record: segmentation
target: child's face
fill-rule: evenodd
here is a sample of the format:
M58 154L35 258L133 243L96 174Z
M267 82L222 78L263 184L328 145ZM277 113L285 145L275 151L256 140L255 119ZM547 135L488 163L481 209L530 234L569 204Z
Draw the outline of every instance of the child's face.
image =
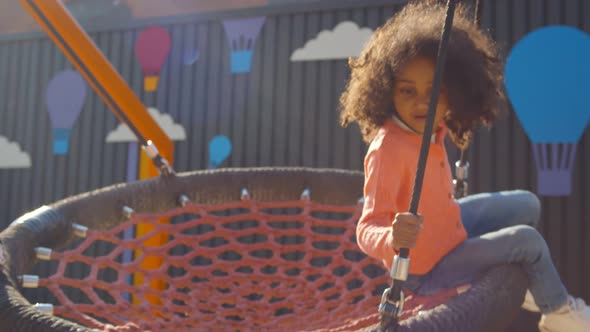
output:
M423 133L425 125L435 68L433 61L425 57L416 57L408 62L402 69L394 83L393 100L397 113L401 120L417 132ZM438 101L435 118L435 127L440 123L448 109L448 102L444 87L443 85Z

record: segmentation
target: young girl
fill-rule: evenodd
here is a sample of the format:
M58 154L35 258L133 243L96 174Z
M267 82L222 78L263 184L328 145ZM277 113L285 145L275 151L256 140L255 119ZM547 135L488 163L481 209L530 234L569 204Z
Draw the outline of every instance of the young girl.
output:
M389 269L394 256L400 248L410 248L410 275L405 285L408 290L424 295L472 281L477 275L495 264L521 263L529 278L529 290L543 316L539 324L542 331L563 332L590 331L590 310L582 299L575 299L567 293L552 262L546 243L534 227L540 215L539 201L533 194L521 191L474 195L457 201L453 198L452 178L444 143L447 132L456 145L464 146L478 124L490 124L506 104L502 86L502 64L493 41L472 22L467 9L462 6L457 8L444 71L442 87L435 115L435 130L432 137L417 217L406 211L409 207L434 74L436 56L446 13L445 6L433 0L426 0L409 4L376 31L359 58L350 62L351 79L341 98L343 126L357 121L364 139L371 144L365 158L365 206L357 227L357 240L362 250L372 257L380 258Z

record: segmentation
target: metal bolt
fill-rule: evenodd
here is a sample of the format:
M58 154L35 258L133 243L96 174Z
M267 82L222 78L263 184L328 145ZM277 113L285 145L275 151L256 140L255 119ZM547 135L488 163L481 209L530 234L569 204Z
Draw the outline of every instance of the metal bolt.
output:
M37 288L39 284L39 277L36 275L22 275L17 277L22 287L27 288Z
M88 227L78 224L74 223L72 225L73 230L75 235L79 237L84 238L87 236L88 228Z
M306 189L304 189L300 197L303 200L309 200L310 198L310 191L307 187Z
M124 214L126 218L130 219L132 216L134 212L134 211L131 207L125 206L123 208L123 214Z
M35 247L36 257L41 260L49 260L51 259L52 249L44 247Z
M183 207L185 207L190 201L188 197L189 196L184 195L180 195L178 200L179 204Z
M36 303L34 306L35 309L46 314L53 315L54 313L54 307L52 304L46 303Z
M241 199L244 200L250 199L250 196L248 190L245 188L243 188L241 192Z

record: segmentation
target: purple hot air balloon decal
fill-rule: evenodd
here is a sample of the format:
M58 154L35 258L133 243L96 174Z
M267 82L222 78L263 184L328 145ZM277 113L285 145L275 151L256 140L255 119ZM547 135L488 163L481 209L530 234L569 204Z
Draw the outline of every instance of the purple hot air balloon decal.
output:
M231 71L234 73L246 73L250 71L254 45L257 37L265 21L265 17L252 17L254 18L238 19L232 19L224 20L223 23L229 42L231 55Z
M46 101L51 124L53 129L53 148L54 154L63 155L67 154L71 129L82 109L87 92L87 87L86 83L80 74L74 70L65 70L58 73L52 78L48 84L46 92Z

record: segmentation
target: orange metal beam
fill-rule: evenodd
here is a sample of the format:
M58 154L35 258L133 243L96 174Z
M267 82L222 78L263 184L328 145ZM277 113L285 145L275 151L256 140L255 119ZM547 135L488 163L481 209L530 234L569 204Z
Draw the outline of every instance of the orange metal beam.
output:
M151 140L157 147L161 156L171 164L174 160L173 152L174 146L172 141L152 118L141 101L137 97L127 84L64 6L61 0L21 0L22 4L81 74L119 119L130 127L135 134L145 140L139 142L144 146L147 140ZM142 151L140 178L158 176L158 171L146 155ZM140 266L145 269L156 269L162 264L162 259L157 257L146 257ZM164 244L167 240L165 235L159 234L145 241L145 246L158 246ZM154 227L149 224L140 224L137 228L138 236L148 232ZM163 282L155 280L151 284L153 288L163 289ZM143 283L141 275L136 275L136 283ZM151 298L152 303L158 301ZM168 222L164 220L159 222Z

